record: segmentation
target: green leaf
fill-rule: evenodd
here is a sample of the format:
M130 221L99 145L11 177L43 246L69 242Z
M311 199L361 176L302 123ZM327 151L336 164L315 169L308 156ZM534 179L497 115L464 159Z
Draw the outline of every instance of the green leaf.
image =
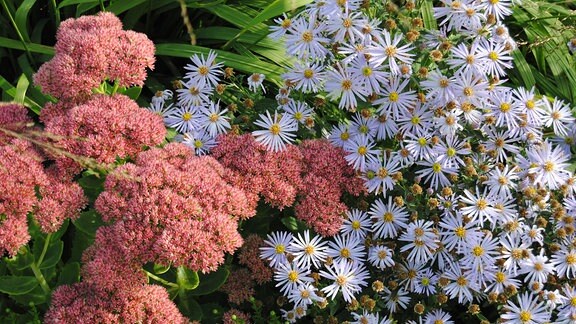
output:
M45 269L53 267L60 261L63 252L64 244L60 239L51 243L48 248L42 262L39 266L40 269Z
M80 281L80 263L76 262L70 262L65 265L62 269L59 275L58 281L58 285L68 285L76 283Z
M230 273L230 272L225 266L221 266L217 271L206 274L199 274L199 284L195 289L188 292L188 294L196 296L205 295L209 294L215 291L221 287L226 281Z
M285 72L283 68L279 66L259 60L250 59L240 55L220 50L214 50L218 55L218 60L224 62L226 66L228 66L247 74L251 74L257 72L265 74L267 80L272 80L278 85L282 85L280 75ZM187 58L195 54L200 54L207 55L211 49L205 47L195 46L187 44L165 43L156 45L156 54L162 56L161 55Z
M99 1L97 0L63 0L58 6L59 9L67 6L79 4L88 4L86 3L98 5Z
M436 19L434 18L433 9L433 5L432 1L428 0L424 0L420 2L420 10L425 28L431 30L429 29L434 30L438 29Z
M24 294L12 295L9 297L22 305L29 306L31 302L35 305L38 305L46 303L49 295L44 292L40 285L36 285L33 289Z
M14 256L10 258L4 258L4 261L12 272L16 271L20 271L29 268L34 261L33 255L28 251L30 250L25 248L19 250L19 252Z
M298 229L298 224L296 218L292 216L282 217L281 221L286 227L288 229L292 231L297 231Z
M142 90L142 88L140 87L131 87L118 92L125 95L132 99L133 100L137 100Z
M27 26L28 24L28 16L33 5L35 4L36 0L24 0L17 10L14 19L17 27L25 41L29 43L30 39Z
M14 97L15 102L20 104L24 104L26 96L26 92L28 88L29 84L29 82L27 78L24 74L21 74L20 78L19 76L18 82L16 88L16 93Z
M129 10L149 0L132 0L130 1L116 1L114 2L106 8L106 11L109 11L117 15L119 15L124 12Z
M153 270L154 274L163 274L170 270L171 266L170 265L164 266L166 265L154 264L153 266Z
M91 202L94 202L99 195L104 191L104 183L105 179L104 177L100 177L94 174L89 175L85 173L82 178L78 180L79 185L83 188L85 194Z
M177 305L179 309L184 316L190 320L200 321L203 317L203 312L201 307L199 303L193 298L188 294L178 294L178 301Z
M198 287L199 283L199 278L198 273L187 268L182 266L177 268L176 275L176 282L179 286L181 290L192 290Z
M5 79L0 75L0 86L9 97L14 98L16 97L17 89L14 87ZM24 99L24 105L28 107L38 115L42 107L37 103L26 97Z
M101 226L105 224L102 220L100 216L95 210L91 209L92 210L86 211L81 213L79 218L72 222L76 228L90 237L93 238L97 229Z
M38 282L34 276L0 276L0 292L2 292L11 295L23 295L33 290L37 285L38 287Z
M26 45L29 51L37 53L50 55L54 55L54 48L52 47L40 44L32 43L27 42ZM4 37L0 37L0 41L1 47L9 48L14 49L25 51L26 47L20 41Z

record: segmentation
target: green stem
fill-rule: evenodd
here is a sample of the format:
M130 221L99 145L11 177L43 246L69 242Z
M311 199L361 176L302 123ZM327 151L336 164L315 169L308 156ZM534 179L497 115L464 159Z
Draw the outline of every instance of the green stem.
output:
M179 285L172 282L168 281L153 274L145 270L144 271L147 276L167 286L178 288L179 286Z
M24 38L17 25L7 5L5 0L1 0L2 5L8 16L25 50L30 61L35 66L35 62L28 47L27 43Z
M119 84L118 80L115 80L111 95L115 95L116 94L119 87Z
M41 271L36 263L32 263L30 267L32 270L42 289L47 295L51 293L51 290L46 281Z
M99 4L100 4L101 11L106 11L105 8L103 0L99 0Z
M53 233L49 233L46 237L44 244L43 249L40 256L36 261L32 263L30 267L32 270L42 289L46 294L50 294L51 290L48 284L39 267L41 265L49 247L52 234Z
M51 4L53 8L54 12L55 24L56 28L58 28L60 24L60 14L59 9L57 5L55 0L51 0Z

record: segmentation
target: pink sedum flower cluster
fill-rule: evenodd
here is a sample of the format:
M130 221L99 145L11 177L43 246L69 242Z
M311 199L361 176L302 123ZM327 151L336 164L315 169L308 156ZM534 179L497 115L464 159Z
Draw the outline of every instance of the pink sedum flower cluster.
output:
M213 271L223 262L224 254L233 252L242 245L242 239L237 230L237 219L251 217L256 211L249 206L246 196L242 190L228 184L224 179L225 170L217 161L210 157L196 157L188 147L182 144L172 143L161 149L155 148L139 154L134 164L129 163L118 168L108 176L105 185L105 190L95 202L95 206L106 222L117 221L129 232L146 233L143 237L126 242L127 245L133 245L144 252L138 253L144 262L154 262L164 264L183 265L195 271Z
M27 214L33 211L36 220L43 232L48 233L55 232L67 218L74 218L78 216L78 211L84 207L86 200L80 187L69 179L60 177L55 177L44 169L42 164L44 158L31 143L22 139L11 139L6 135L0 138L0 189L0 253L15 255L20 247L28 243L30 236L28 232ZM0 128L16 131L24 130L24 124L32 121L28 118L26 107L14 104L0 106Z
M46 112L42 111L42 118L45 123L45 131L53 136L57 146L67 152L77 156L93 158L98 162L107 164L112 163L119 157L123 158L137 154L146 146L152 146L161 143L164 139L166 131L161 117L144 108L139 107L136 102L123 95L117 94L113 96L95 95L83 104L66 109L65 104L50 105L46 108ZM66 170L70 173L80 170L80 166L75 164L69 157L57 157L57 163L61 169Z
M247 193L251 204L255 207L261 195L269 205L282 209L292 205L296 197L297 191L301 184L301 155L296 146L289 145L286 149L280 152L272 152L267 150L265 146L257 142L251 134L240 135L228 134L219 137L219 145L212 150L212 156L218 160L227 168L231 170L228 176L231 182L244 189Z
M342 224L348 208L341 200L344 193L358 196L365 191L362 179L356 177L353 170L346 162L344 158L345 154L343 150L333 146L327 140L307 140L298 145L303 157L303 184L298 203L295 208L296 216L304 221L318 233L325 236L331 236L337 234Z
M93 88L97 88L104 80L114 80L120 86L142 86L146 77L146 68L153 69L155 60L154 54L155 50L154 44L144 34L123 30L121 21L111 13L100 13L95 16L84 16L77 19L68 19L61 24L56 36L55 55L52 60L42 65L34 77L34 82L41 87L43 91L61 100L66 100L78 103L83 102L91 96Z
M232 182L249 192L251 203L255 205L260 194L267 203L279 209L296 204L296 216L305 221L319 233L323 235L333 235L337 233L344 219L344 215L348 209L341 201L343 194L347 193L357 196L364 191L362 180L356 177L352 168L346 163L343 150L333 147L329 142L322 140L313 140L305 141L300 145L287 145L286 149L280 152L267 151L264 146L256 142L254 138L248 134L241 136L230 134L219 137L220 144L212 150L212 155L228 168L232 170L229 176Z
M87 282L83 282L68 286L61 286L52 294L52 305L45 317L45 323L127 323L188 323L188 320L184 318L175 305L169 298L167 291L162 287L154 285L141 285L126 289L118 290L116 294L111 295L100 286Z

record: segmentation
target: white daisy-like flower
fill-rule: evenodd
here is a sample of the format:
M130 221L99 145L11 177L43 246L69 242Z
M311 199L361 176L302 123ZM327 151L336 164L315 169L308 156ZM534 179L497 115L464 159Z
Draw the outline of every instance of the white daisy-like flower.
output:
M408 44L400 46L398 45L405 37L399 33L393 36L389 31L384 29L381 34L376 34L374 45L367 49L367 53L371 55L371 58L377 66L381 65L388 61L390 73L395 74L402 74L398 63L412 64L414 54L409 52L415 48Z
M402 234L398 240L404 242L409 242L402 246L400 251L403 252L409 251L407 261L422 264L426 263L432 256L433 252L438 246L438 242L437 235L434 228L432 228L433 223L430 221L426 221L421 219L410 223L407 227L405 232Z
M369 274L362 265L352 263L345 260L340 260L327 267L327 271L320 271L320 276L321 276L329 280L333 280L333 283L323 288L322 291L330 298L335 299L336 295L341 291L344 299L348 303L355 299L355 294L361 291L363 286L367 286L367 279L369 278Z
M452 281L447 285L443 287L446 294L452 299L457 298L459 304L469 303L473 301L473 292L479 292L480 287L476 278L472 275L470 271L464 270L459 264L455 264L450 270L443 274L442 276Z
M324 59L330 52L323 46L330 43L330 39L322 36L322 32L324 31L325 25L318 22L316 15L312 14L307 19L303 17L292 19L290 27L285 35L286 43L286 49L288 54L293 55L300 59Z
M392 267L396 264L392 258L393 254L393 250L383 245L378 245L370 247L369 252L368 261L374 266L382 270L388 267Z
M378 199L373 204L370 209L369 214L374 221L372 229L375 237L384 239L389 238L397 238L399 230L407 227L408 219L409 214L405 208L397 205L393 202L392 197L389 197L387 205L382 200Z
M270 150L274 152L278 152L284 150L286 146L286 143L291 143L296 136L295 132L297 131L298 127L294 120L285 114L279 117L276 111L274 114L274 118L271 117L269 112L267 110L265 115L260 114L260 120L253 123L256 125L264 128L264 130L253 131L252 133L256 138L257 141L263 144Z
M366 172L361 176L365 181L365 185L369 193L381 194L385 197L388 191L393 189L397 181L392 177L398 172L400 172L401 168L399 159L397 155L392 155L389 157L384 153L382 161L373 161L367 164Z
M370 218L366 212L357 209L353 209L346 212L346 218L343 223L341 227L340 232L344 235L354 236L360 240L364 240L368 232L371 228L371 223Z
M209 96L212 95L213 89L209 84L199 84L197 80L191 80L184 83L181 89L177 89L176 91L178 95L178 101L179 105L184 107L195 106L200 106L210 102Z
M263 82L265 78L265 75L260 73L253 73L253 74L247 77L248 87L249 85L249 90L256 92L260 87L265 94L267 92L266 91L264 87Z
M568 132L570 128L574 123L576 119L572 116L572 112L570 106L559 99L555 98L551 106L549 100L544 100L545 105L544 106L543 123L545 127L552 127L555 134L562 137L567 136Z
M290 302L294 303L295 307L301 306L305 307L314 303L315 302L322 302L326 298L320 297L316 294L317 288L310 283L306 282L300 285L295 289L291 291L288 296Z
M553 254L552 257L551 264L555 267L557 274L560 278L565 278L572 279L576 278L576 249L570 248L563 248Z
M219 102L215 103L211 101L207 107L201 107L200 112L199 123L204 130L212 137L216 138L219 134L223 134L227 132L227 130L231 128L229 121L229 117L226 116L228 109L220 110L219 106Z
M358 135L353 137L344 147L344 151L346 152L345 160L356 170L363 172L366 170L366 164L372 161L378 161L380 150L375 149L376 143L367 136Z
M481 239L483 234L478 226L476 221L472 220L467 222L464 222L461 212L458 212L454 214L445 214L438 226L443 230L440 231L441 237L441 241L445 248L451 251L454 250L459 253L461 253L465 243L468 241L477 241Z
M427 314L424 318L424 324L452 324L455 322L451 320L451 315L448 313L444 311L439 309L435 309Z
M208 154L218 143L214 137L204 131L198 132L192 132L186 133L180 136L176 137L176 140L188 146L193 149L196 155L201 156Z
M260 248L260 257L265 260L269 261L271 267L275 267L280 264L287 263L286 253L291 243L292 243L293 237L289 232L273 232L272 234L268 234L267 238L264 242L266 246Z
M342 124L334 125L328 137L329 142L334 146L343 148L346 145L351 141L351 136L348 125L341 123Z
M198 88L204 88L205 86L214 87L219 83L220 77L223 73L222 68L224 64L222 63L216 63L217 54L211 49L205 59L204 54L201 54L199 57L197 53L190 58L192 63L184 66L184 69L190 71L185 74L185 79L197 85Z
M299 266L295 263L287 264L289 263L280 263L276 268L274 278L277 283L275 287L280 287L280 291L284 296L288 296L290 292L298 288L298 286L303 284L307 282L312 282L315 280L310 277L310 270Z
M539 255L530 255L529 259L523 260L520 264L520 269L518 273L521 275L526 274L523 282L529 282L534 281L540 283L546 283L548 280L548 274L555 274L555 269L553 265L548 262L548 257L544 253L544 249L541 249Z
M194 106L185 106L183 107L178 107L173 110L164 118L164 122L167 126L176 129L180 134L189 133L200 130L200 123L198 111L199 111L200 107Z
M333 237L334 241L329 243L329 245L326 251L327 255L333 258L334 261L338 261L343 260L354 263L360 263L364 261L366 253L363 241L356 237L348 236L337 235Z
M311 237L309 230L305 230L302 236L299 232L298 237L294 237L287 250L294 256L294 262L305 268L309 268L311 264L317 268L321 268L321 264L325 261L327 256L326 251L328 241L322 241L321 237L317 235Z
M357 100L357 96L361 101L370 94L360 81L350 74L347 68L337 64L336 70L332 69L327 72L326 79L325 89L328 93L327 97L335 100L340 99L338 107L341 109L345 108L349 110L353 110L357 108L358 105Z
M304 62L306 63L296 62L293 67L286 73L282 75L283 78L291 83L295 84L294 88L306 93L309 92L317 93L325 77L325 71L324 73L325 66L318 62Z
M511 300L508 300L507 305L503 307L508 311L499 317L503 320L502 324L536 324L545 323L550 320L550 313L546 308L544 303L538 301L538 296L528 292L518 295L517 299L518 305Z

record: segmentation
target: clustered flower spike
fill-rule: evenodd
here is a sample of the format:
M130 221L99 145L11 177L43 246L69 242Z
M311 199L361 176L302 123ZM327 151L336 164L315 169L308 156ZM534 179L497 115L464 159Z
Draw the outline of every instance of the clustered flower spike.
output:
M145 147L160 144L164 139L166 132L160 117L146 109L138 107L137 103L124 95L117 94L112 96L100 95L95 95L80 105L67 108L65 103L60 103L49 106L42 111L42 118L45 123L45 131L54 138L54 143L58 148L79 158L85 157L93 159L100 163L107 164L113 163L117 158L123 158L133 156L139 152ZM64 156L55 152L57 163L62 170L72 173L81 169L81 164L75 163L71 156Z
M86 199L80 186L67 177L54 176L50 170L45 170L42 163L45 159L36 147L26 140L14 138L3 134L0 138L0 191L0 253L16 254L19 248L28 243L30 236L28 232L27 214L32 213L42 232L49 233L57 231L65 220L69 218L73 219L79 216L79 211L86 205ZM0 133L5 134L4 130L13 132L22 131L31 120L27 115L27 109L19 104L0 105Z
M34 77L34 83L40 86L44 92L53 96L58 99L78 102L82 102L90 97L94 88L98 88L102 82L108 80L116 83L120 86L142 86L146 77L146 68L153 69L155 60L153 43L143 34L130 31L123 31L121 20L112 13L102 12L95 16L85 16L75 19L68 19L62 22L57 32L54 59L42 65Z

